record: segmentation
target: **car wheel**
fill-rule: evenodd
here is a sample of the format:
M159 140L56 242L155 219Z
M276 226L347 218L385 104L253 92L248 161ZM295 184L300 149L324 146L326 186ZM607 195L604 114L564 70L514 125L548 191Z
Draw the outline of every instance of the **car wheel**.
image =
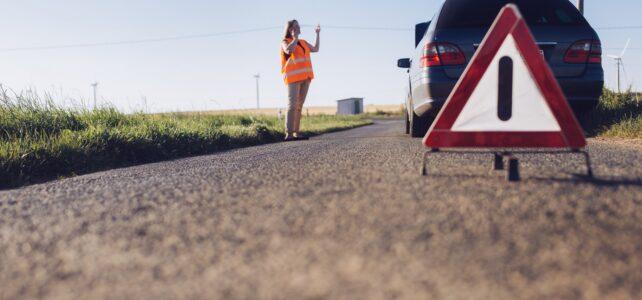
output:
M593 103L584 103L580 105L575 105L573 108L573 112L575 116L582 128L587 134L591 134L596 128L592 128L596 125L594 119L595 117L593 113L597 106L597 102Z
M405 124L405 134L410 134L410 120L409 115L407 109L406 109L404 114Z
M420 137L424 137L426 134L428 130L429 126L430 118L425 116L421 117L417 116L413 111L411 116L409 124L411 137L415 138Z
M579 112L575 113L576 118L582 129L584 130L585 134L589 134L590 135L595 130L595 126L593 118L593 114L589 111L584 111L586 112Z

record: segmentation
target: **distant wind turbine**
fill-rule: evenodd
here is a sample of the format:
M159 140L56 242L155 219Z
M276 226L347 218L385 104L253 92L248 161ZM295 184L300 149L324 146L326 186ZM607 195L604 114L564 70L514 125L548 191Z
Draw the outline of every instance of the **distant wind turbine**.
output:
M259 91L259 81L261 77L260 74L253 75L256 80L256 95L257 109L260 109L260 101L259 103L260 98Z
M221 104L219 103L220 102L214 99L210 99L210 102L212 102L217 105L219 109L221 108Z
M620 69L622 69L626 73L623 62L623 57L627 50L630 44L631 39L629 38L625 46L619 56L613 55L606 55L609 57L615 60L617 67L617 85L618 93L621 93L621 83L620 85L621 80L620 73Z
M97 87L99 83L97 82L95 82L91 84L91 85L93 89L93 99L94 109L97 109Z

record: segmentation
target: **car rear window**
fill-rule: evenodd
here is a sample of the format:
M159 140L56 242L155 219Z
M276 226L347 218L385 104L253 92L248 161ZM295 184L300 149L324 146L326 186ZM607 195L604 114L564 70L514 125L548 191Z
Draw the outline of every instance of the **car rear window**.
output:
M537 0L539 1L528 0L447 0L441 12L437 26L438 29L457 28L484 27L489 27L497 16L501 8L510 3L516 4L529 25L529 26L546 25L564 26L565 25L584 25L586 22L579 12L576 7L567 0Z

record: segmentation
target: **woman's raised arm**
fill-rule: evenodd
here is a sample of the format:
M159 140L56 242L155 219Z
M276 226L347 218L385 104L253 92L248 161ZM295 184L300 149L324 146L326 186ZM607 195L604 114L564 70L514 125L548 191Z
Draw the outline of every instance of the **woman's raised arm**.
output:
M320 33L321 29L320 25L318 25L315 30L316 34L316 38L315 45L309 50L312 52L319 52L320 46Z

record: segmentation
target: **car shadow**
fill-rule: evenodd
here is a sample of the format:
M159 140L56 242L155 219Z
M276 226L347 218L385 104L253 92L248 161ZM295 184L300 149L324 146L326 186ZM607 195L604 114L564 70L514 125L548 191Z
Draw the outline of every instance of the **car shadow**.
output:
M642 187L642 179L636 178L638 179L620 177L604 178L594 177L590 177L584 174L579 174L571 173L572 178L548 178L534 177L528 178L534 180L547 181L551 181L565 183L590 183L594 185L601 186L607 186L611 187L620 186L633 186Z
M607 178L598 176L594 177L590 177L584 174L570 173L565 173L572 176L569 178L544 177L532 176L523 176L520 181L529 181L552 182L575 184L591 184L597 186L612 187L625 186L642 187L642 179L638 178L614 177ZM448 174L430 173L423 177L430 178L442 178L477 179L485 178L490 179L505 180L503 175L502 177L492 174Z

